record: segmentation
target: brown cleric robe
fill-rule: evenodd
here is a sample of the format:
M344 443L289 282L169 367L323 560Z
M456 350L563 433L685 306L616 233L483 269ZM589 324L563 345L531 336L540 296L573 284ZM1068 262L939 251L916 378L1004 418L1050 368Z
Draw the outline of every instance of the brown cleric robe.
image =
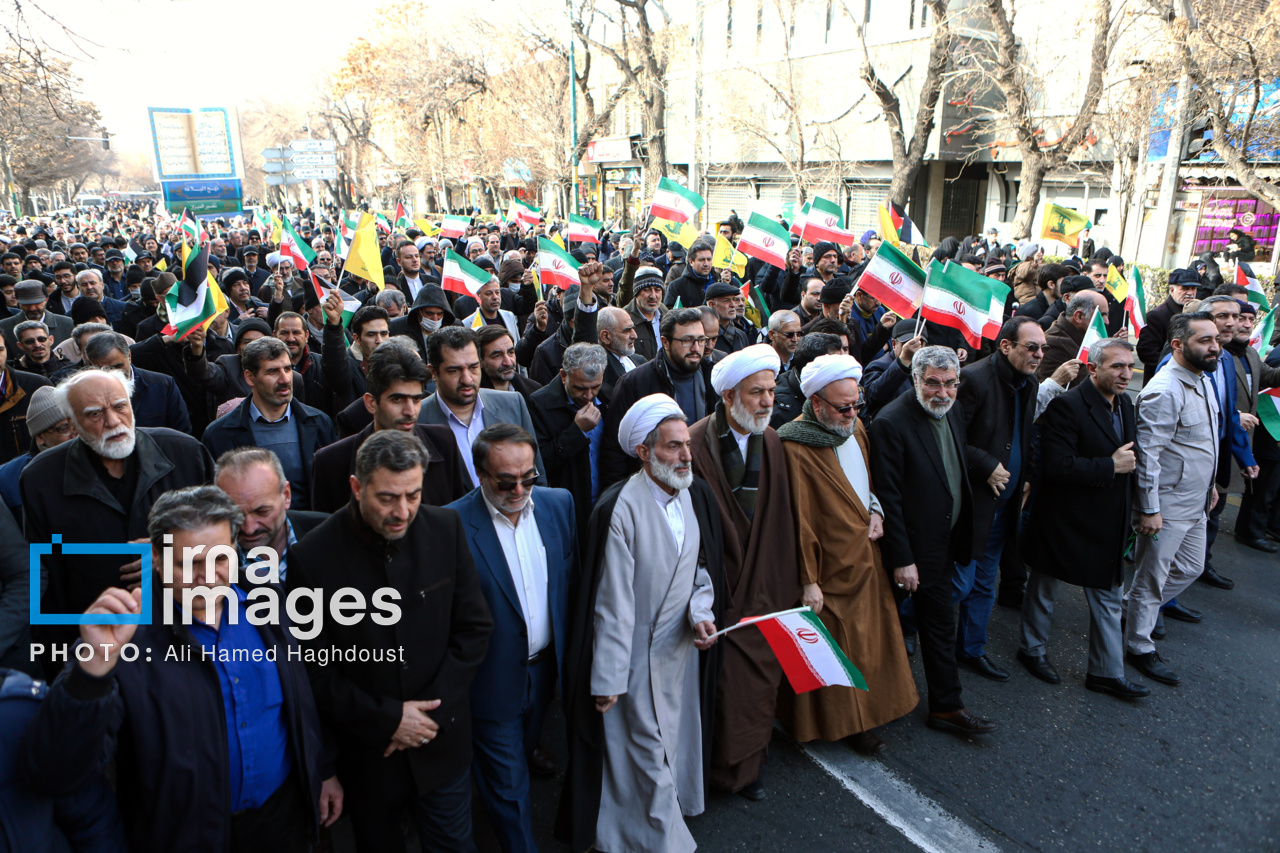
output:
M724 470L713 414L690 426L693 471L710 485L720 512L724 536L725 616L720 627L727 627L745 617L761 615L793 606L800 593L795 534L782 442L771 427L763 435L762 462L753 522L748 519L732 492ZM747 627L721 637L724 664L717 691L713 729L712 764L708 782L718 788L736 792L757 779L770 742L782 669L759 629Z
M799 543L801 584L818 583L823 595L823 608L819 616L843 652L864 676L869 689L865 692L851 687L831 686L797 695L784 684L778 702L778 716L798 741L832 741L872 729L909 713L918 703L918 695L905 651L889 576L883 568L878 545L869 539L870 514L849 483L833 448L812 447L790 439L782 442L786 456ZM869 470L868 435L859 420L855 436Z

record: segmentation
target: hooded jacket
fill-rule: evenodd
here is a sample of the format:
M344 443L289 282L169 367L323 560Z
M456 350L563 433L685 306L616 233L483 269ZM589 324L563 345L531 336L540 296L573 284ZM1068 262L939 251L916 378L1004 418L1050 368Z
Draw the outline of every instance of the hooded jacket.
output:
M441 287L433 284L427 284L420 289L409 310L405 315L392 319L389 324L389 331L392 336L402 335L411 338L415 343L423 360L427 361L427 350L426 343L428 336L422 328L421 321L423 308L434 307L443 311L442 327L456 325L457 319L450 307L446 294Z

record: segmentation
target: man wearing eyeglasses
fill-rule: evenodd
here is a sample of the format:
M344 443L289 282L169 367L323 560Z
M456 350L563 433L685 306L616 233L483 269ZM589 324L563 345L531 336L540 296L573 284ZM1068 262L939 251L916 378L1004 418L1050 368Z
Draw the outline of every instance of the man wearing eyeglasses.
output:
M542 776L556 766L538 748L538 738L564 659L569 637L568 622L571 584L577 573L577 535L573 497L567 490L538 487L537 439L515 424L501 424L483 429L471 448L480 487L446 507L458 512L494 626L486 653L472 683L471 700L474 771L480 795L504 851L536 851L529 784L531 763Z
M986 486L973 489L974 535L978 559L956 565L956 599L960 604L956 661L992 681L1008 681L1009 674L986 656L987 627L996 598L996 581L1007 539L1016 540L1018 521L1032 472L1032 434L1038 390L1034 376L1043 359L1046 340L1044 331L1032 317L1013 317L1003 325L997 340L998 351L964 371L957 398L964 416L969 445L975 456L975 479L986 480ZM1026 571L1002 578L1000 600L1020 606ZM1020 567L1021 561L1010 561Z

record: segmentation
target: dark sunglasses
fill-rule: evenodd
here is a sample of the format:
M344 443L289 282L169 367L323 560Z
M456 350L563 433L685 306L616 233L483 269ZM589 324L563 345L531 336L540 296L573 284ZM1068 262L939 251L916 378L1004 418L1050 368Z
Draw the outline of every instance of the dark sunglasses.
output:
M505 493L513 491L518 484L526 491L530 490L537 482L539 474L532 477L524 480L514 481L502 481L496 480L492 483L496 491Z
M859 408L859 404L857 403L844 406L836 406L828 400L825 396L818 394L817 396L825 402L841 415L846 415L854 411Z

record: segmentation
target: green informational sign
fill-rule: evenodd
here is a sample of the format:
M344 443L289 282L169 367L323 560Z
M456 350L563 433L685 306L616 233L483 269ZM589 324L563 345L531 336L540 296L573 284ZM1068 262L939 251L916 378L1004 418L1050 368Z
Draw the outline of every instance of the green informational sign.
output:
M189 210L193 215L212 214L222 214L226 213L237 214L242 211L241 199L210 199L208 200L195 200L186 202L176 201L166 201L166 208L172 213L181 214L184 209Z

